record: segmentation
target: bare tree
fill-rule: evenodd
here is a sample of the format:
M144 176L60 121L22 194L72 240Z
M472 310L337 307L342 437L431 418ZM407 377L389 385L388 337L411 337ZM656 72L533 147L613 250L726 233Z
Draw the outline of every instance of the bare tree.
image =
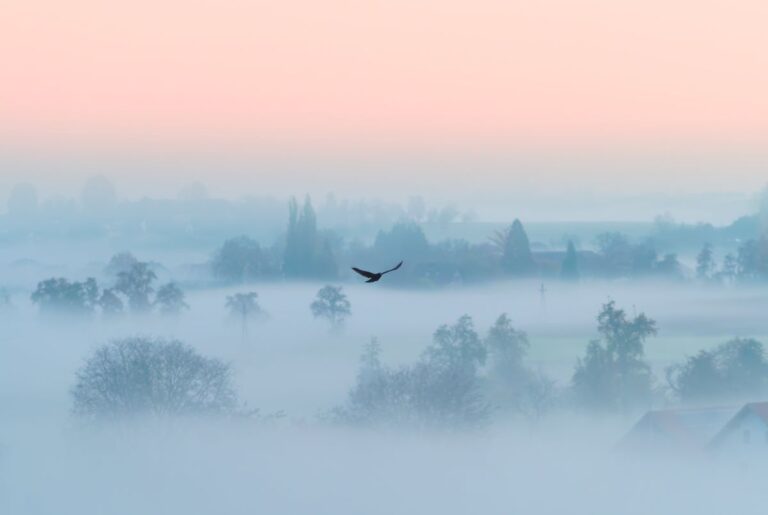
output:
M218 360L201 356L189 346L179 341L137 337L115 341L96 350L77 373L75 386L72 391L75 414L94 417L112 417L141 414L169 415L231 412L236 406L236 395L231 384L231 372L229 366Z

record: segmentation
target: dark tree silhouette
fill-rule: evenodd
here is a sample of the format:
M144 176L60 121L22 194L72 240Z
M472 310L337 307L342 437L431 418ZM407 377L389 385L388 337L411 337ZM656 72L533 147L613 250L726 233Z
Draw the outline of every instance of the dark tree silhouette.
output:
M149 267L147 263L139 262L132 265L129 271L118 272L118 279L114 289L124 294L128 299L131 310L136 313L140 313L149 311L151 307L150 296L154 291L152 284L157 278L156 274Z
M721 269L718 274L719 278L723 281L729 284L734 282L738 274L738 265L736 257L733 254L729 253L724 256L722 264Z
M574 245L572 241L568 241L566 254L561 266L561 278L565 280L579 280L579 275L578 256Z
M713 400L722 394L722 380L714 352L700 351L697 355L688 358L684 364L678 364L668 367L666 371L668 385L679 399L684 403L695 403L704 400L708 401Z
M133 266L139 263L138 259L131 253L126 251L114 255L106 266L104 271L107 275L116 276L123 272L130 272Z
M485 343L492 357L492 373L502 378L506 381L512 382L520 380L525 368L524 360L529 348L529 342L526 333L516 330L512 325L512 320L505 314L501 314L490 329L486 338Z
M629 274L632 268L632 247L627 239L623 234L616 232L607 232L597 236L596 241L599 252L605 260L608 269L609 275L622 275Z
M342 287L327 285L318 291L316 298L310 305L311 312L315 318L324 318L330 322L332 332L336 332L342 329L345 320L351 313L351 305L347 297L343 292Z
M738 248L737 263L737 273L740 280L745 281L752 281L768 277L768 255L760 241L753 239L745 242Z
M335 261L329 240L318 233L316 215L309 196L307 196L301 211L295 198L289 200L289 218L283 264L283 272L287 277L300 278L323 278L334 277L337 272Z
M121 314L124 309L124 303L115 293L113 289L105 289L99 299L98 303L103 314L109 316L113 316Z
M428 363L439 368L448 369L466 369L473 374L484 364L487 356L487 349L475 330L472 318L464 314L453 326L443 325L434 332L432 345L428 346L423 356Z
M576 396L585 406L605 410L626 410L646 404L650 401L652 382L650 367L644 360L644 343L647 338L656 334L656 322L641 314L631 319L623 311L615 307L615 302L612 301L604 305L598 316L598 331L601 336L601 341L595 340L588 345L585 357L578 361L573 378L573 385Z
M648 241L631 246L631 274L637 277L650 275L656 272L660 271L659 267L658 254L652 242ZM663 264L661 269L667 273L671 273L670 266L674 266L677 258L673 255L668 255L663 259L667 262Z
M237 293L226 298L226 306L229 311L231 316L240 319L243 338L247 337L248 329L248 321L265 315L258 303L258 294L255 292L249 292L247 293Z
M238 282L246 282L271 273L271 266L267 255L261 248L258 242L245 236L227 240L217 252L212 262L212 270L215 276L227 281Z
M535 265L531 251L528 237L520 220L515 219L512 225L505 230L497 232L492 239L502 253L501 262L502 268L508 273L515 275L528 275L534 271Z
M430 247L426 237L423 231L419 225L413 222L398 222L388 231L382 230L378 232L373 247L374 254L382 261L378 265L392 261L399 261L404 256L408 256L408 258L417 260L426 257L430 251Z
M83 282L71 282L64 278L52 278L38 283L37 287L30 297L33 303L37 304L42 312L70 314L87 314L92 313L98 301L99 295L98 285L92 277Z
M154 304L159 307L160 313L166 315L178 315L184 310L188 310L189 306L185 301L185 294L175 283L171 282L159 288L155 297Z
M676 254L669 253L664 255L663 259L656 263L656 270L658 274L664 277L674 279L678 279L682 278L681 266L677 258Z
M706 242L697 256L696 269L696 278L702 281L707 281L711 279L715 270L715 265L712 245Z
M350 392L346 403L333 412L334 419L344 423L369 426L411 426L447 430L476 427L487 421L490 414L490 408L483 398L477 371L484 361L486 353L469 316L464 316L454 326L443 326L435 332L433 344L426 349L420 360L411 366L392 369L380 363L380 347L375 339L364 350L356 384Z
M555 383L541 373L530 370L524 361L530 345L526 333L515 329L510 318L505 314L501 314L490 329L485 339L485 344L488 350L490 359L486 388L490 400L500 407L536 419L542 416L553 405L555 398Z
M711 351L700 351L697 355L687 358L683 363L670 366L667 370L667 382L674 393L683 403L692 404L732 401L743 401L765 395L768 391L768 366L763 345L758 340L737 338L719 346Z

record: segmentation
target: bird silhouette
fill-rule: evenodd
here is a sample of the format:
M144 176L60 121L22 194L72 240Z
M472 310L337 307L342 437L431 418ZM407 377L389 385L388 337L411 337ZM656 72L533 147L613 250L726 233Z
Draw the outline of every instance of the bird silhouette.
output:
M355 267L351 267L355 272L368 279L365 283L371 283L379 281L382 277L384 275L390 272L398 270L402 265L404 261L400 261L396 266L390 269L380 273L374 273L367 271Z

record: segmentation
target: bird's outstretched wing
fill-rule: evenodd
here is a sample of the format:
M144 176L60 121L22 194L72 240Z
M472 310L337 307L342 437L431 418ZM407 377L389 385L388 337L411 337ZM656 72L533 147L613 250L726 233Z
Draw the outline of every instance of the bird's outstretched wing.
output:
M404 261L400 261L395 267L384 272L382 272L382 275L390 272L398 270L402 265Z
M372 278L376 275L372 273L355 267L352 267L352 271L353 270L357 273L367 278Z

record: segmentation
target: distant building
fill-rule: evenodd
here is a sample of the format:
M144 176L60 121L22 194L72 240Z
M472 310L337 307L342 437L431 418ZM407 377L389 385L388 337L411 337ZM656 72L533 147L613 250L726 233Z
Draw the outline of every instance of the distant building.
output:
M684 409L676 409L649 411L638 421L617 446L622 450L642 450L647 449L670 450L689 452L695 452L704 451L713 438L733 416L738 407L716 407L714 408Z
M768 453L768 402L747 403L735 414L715 436L708 447L717 454L724 454L738 458L757 458L764 459Z

